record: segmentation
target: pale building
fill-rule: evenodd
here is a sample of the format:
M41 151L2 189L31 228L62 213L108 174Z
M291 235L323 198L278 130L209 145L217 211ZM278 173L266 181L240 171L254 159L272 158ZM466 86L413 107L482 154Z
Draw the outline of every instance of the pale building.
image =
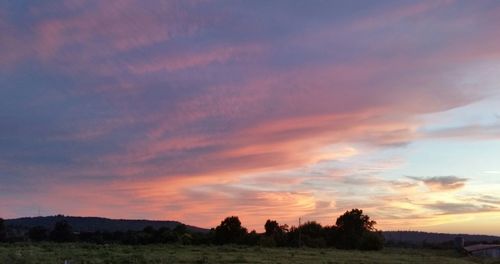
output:
M477 245L473 245L464 247L465 250L471 255L481 257L489 257L500 258L500 244L475 244Z

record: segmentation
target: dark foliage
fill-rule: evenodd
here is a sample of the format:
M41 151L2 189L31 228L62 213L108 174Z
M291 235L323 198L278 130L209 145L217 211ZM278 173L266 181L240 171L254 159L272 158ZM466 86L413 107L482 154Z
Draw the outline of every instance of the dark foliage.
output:
M271 236L278 232L280 227L277 221L271 220L268 219L265 224L265 235L267 236Z
M192 244L195 245L203 245L212 244L215 239L215 232L216 231L212 230L211 231L207 233L203 233L199 232L191 233L192 239Z
M157 230L156 231L153 236L153 242L156 243L174 243L178 241L178 235L179 233L176 234L175 232L166 227L162 227Z
M363 211L358 209L352 209L351 211L347 211L336 220L337 232L336 247L344 249L365 249L375 247L377 247L366 244L375 242L383 244L382 236L379 236L375 234L368 234L376 231L374 226L377 222L370 220L369 216L363 214ZM376 241L378 237L382 241Z
M250 246L255 246L259 244L260 238L261 236L254 230L253 230L245 236L243 242L243 244Z
M337 245L338 237L338 228L335 226L328 226L324 227L324 234L326 245L329 247L334 247Z
M242 226L240 221L237 216L231 216L223 220L220 225L215 228L215 242L218 244L228 244L232 243L237 244L242 244L247 233L247 229Z
M176 226L173 230L174 233L180 235L186 234L188 231L187 226L184 224L180 224Z
M45 227L41 226L36 226L29 229L28 234L30 240L39 242L40 241L44 241L49 239L49 233L47 229Z
M50 234L50 238L52 241L59 242L70 242L75 241L76 238L73 232L71 225L70 225L65 221L60 221L55 224L54 228Z
M71 224L66 221L64 216L57 216L60 221L56 222L51 230L42 225L25 229L10 227L7 237L7 241L25 241L30 240L34 242L48 240L59 242L66 242L79 241L88 243L103 244L116 243L134 245L173 243L188 245L215 244L236 244L252 246L260 245L266 247L334 247L346 249L377 250L383 248L384 240L382 234L374 229L375 223L360 210L354 209L347 212L338 218L334 226L322 226L314 221L306 222L298 227L283 225L274 220L267 220L264 226L266 233L260 234L255 231L248 232L237 216L231 216L224 219L219 226L208 231L196 232L192 230L201 230L180 223L173 226L167 220L168 226L143 225L142 229L125 231L113 229L109 231L96 226L91 229L74 231ZM0 231L5 230L0 220ZM117 220L122 224L126 220ZM142 223L153 223L147 220Z
M324 234L324 230L322 226L318 223L314 221L310 221L312 222L307 222L299 227L297 231L300 231L300 243L302 246L313 247L317 248L320 247L326 247L326 240Z
M278 221L272 220L267 220L264 227L265 227L265 232L264 236L260 239L260 244L263 246L269 247L280 246L286 246L288 245L286 240L287 240L286 236L289 230L288 225L279 225Z
M364 232L361 238L360 244L359 247L360 250L381 250L384 246L384 238L381 232L369 231L365 232Z
M1 217L0 220L0 242L2 242L6 240L6 231L5 222Z

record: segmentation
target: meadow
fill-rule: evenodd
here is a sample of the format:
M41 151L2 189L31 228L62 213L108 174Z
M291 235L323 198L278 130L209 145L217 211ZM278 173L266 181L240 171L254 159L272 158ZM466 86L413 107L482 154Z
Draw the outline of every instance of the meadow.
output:
M320 263L324 264L343 263L432 263L447 264L486 263L491 264L500 262L500 260L483 259L461 256L453 251L449 250L411 249L387 248L380 251L367 251L327 249L298 248L270 248L239 246L234 245L216 246L154 245L135 246L114 244L106 245L100 245L80 243L15 243L13 244L0 244L0 263L5 264L58 263L79 264L116 263L124 264L161 263L288 263Z

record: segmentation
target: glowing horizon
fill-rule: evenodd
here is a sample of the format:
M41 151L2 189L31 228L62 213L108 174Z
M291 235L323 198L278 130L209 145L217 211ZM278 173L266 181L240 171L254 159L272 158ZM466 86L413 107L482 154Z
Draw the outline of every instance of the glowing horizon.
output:
M500 193L500 38L497 33L500 22L500 3L496 1L378 1L374 3L351 1L151 1L125 0L109 2L72 0L39 2L0 2L0 162L0 217L9 218L35 215L39 208L44 216L57 214L119 218L174 220L206 228L217 226L224 217L237 214L247 228L261 231L267 218L295 226L299 217L331 226L344 211L358 207L379 223L376 227L383 230L412 230L500 235Z

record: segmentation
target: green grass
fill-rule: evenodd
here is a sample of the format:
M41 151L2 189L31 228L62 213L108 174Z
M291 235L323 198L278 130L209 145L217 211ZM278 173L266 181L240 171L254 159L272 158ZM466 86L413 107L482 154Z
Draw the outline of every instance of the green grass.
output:
M500 260L490 260L460 256L453 251L408 249L386 249L376 252L347 251L331 249L266 248L237 246L196 246L162 245L133 246L119 245L98 245L78 243L61 244L49 243L41 243L37 244L0 244L0 264L35 263L63 263L67 259L70 264L124 263L136 264L149 263L157 264L164 263L278 263L320 263L324 264L343 263L426 263L452 264L479 263L500 263Z

